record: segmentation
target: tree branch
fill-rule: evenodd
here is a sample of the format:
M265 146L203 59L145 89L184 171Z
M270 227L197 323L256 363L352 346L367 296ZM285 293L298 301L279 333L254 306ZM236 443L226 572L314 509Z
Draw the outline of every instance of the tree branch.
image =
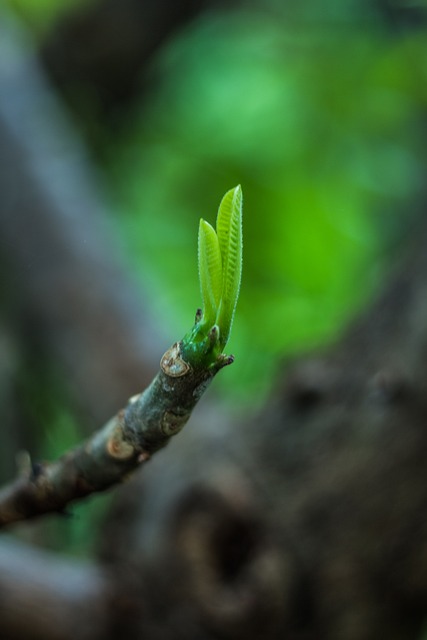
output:
M149 459L152 454L167 444L172 436L179 432L188 420L194 407L218 371L225 366L233 362L233 357L220 355L213 364L206 365L199 353L183 352L183 341L173 345L164 355L161 361L161 369L148 388L142 393L130 399L128 405L87 441L52 464L34 464L28 477L21 478L4 488L0 493L0 526L46 513L63 511L69 503L93 493L105 490L127 478L129 474Z

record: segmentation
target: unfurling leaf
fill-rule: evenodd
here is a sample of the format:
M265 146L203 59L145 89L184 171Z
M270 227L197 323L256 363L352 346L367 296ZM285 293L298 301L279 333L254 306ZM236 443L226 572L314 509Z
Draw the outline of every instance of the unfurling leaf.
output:
M242 269L242 191L240 185L226 193L221 202L218 213L217 222L217 232L222 262L222 292L221 301L217 323L220 328L220 344L225 346L229 336L239 293Z
M215 323L221 299L222 287L222 267L221 256L217 234L209 223L201 219L199 227L198 254L199 276L201 292L203 304L203 324L208 324L210 328Z
M242 188L239 186L226 193L220 204L217 220L217 230L201 218L199 228L198 251L199 279L204 310L198 310L194 326L189 334L184 338L182 347L187 357L191 358L194 362L211 360L212 366L224 366L231 363L233 359L222 354L229 337L240 286L242 263Z

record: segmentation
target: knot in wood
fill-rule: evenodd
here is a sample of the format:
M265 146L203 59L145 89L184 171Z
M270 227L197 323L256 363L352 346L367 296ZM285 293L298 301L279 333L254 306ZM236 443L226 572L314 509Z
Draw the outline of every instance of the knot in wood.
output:
M183 410L181 412L177 411L171 411L169 410L164 413L162 418L161 425L162 432L167 436L172 436L179 432L184 426L188 420L189 416L188 412Z
M186 374L190 369L190 365L181 358L180 346L178 342L169 348L163 356L160 363L161 368L163 372L167 375L171 377L180 377Z

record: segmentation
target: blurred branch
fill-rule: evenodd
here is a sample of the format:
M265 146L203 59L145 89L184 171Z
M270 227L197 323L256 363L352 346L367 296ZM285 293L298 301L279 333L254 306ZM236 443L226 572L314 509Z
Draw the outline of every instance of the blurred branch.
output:
M124 398L148 383L157 367L159 348L159 325L143 310L141 302L147 302L147 294L132 282L119 254L106 218L107 209L95 174L74 131L70 128L20 30L2 10L0 33L0 228L0 250L11 273L12 297L21 307L20 323L25 326L32 338L37 335L64 367L78 406L83 407L93 421L103 421L116 410Z
M67 561L54 554L39 550L7 538L2 538L0 549L0 622L2 637L16 640L30 637L34 640L93 640L106 637L110 619L109 596L112 586L103 570L76 560Z

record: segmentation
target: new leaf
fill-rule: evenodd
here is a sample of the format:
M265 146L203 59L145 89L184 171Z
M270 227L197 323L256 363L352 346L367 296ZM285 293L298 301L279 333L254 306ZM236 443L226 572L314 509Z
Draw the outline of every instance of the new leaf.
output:
M240 185L226 193L220 204L217 219L216 232L209 223L201 219L199 227L198 252L199 277L203 306L203 312L201 317L197 315L195 324L191 333L185 341L186 349L195 349L201 352L206 347L215 358L222 353L229 337L240 288L242 265L242 191Z
M217 233L222 262L222 293L219 314L217 318L217 323L220 329L220 342L223 348L229 337L240 288L242 268L242 190L240 185L226 193L221 202L218 213L217 222Z
M212 327L215 323L221 300L222 286L222 267L221 256L217 234L209 223L201 219L199 227L198 256L200 285L203 304L203 323Z

